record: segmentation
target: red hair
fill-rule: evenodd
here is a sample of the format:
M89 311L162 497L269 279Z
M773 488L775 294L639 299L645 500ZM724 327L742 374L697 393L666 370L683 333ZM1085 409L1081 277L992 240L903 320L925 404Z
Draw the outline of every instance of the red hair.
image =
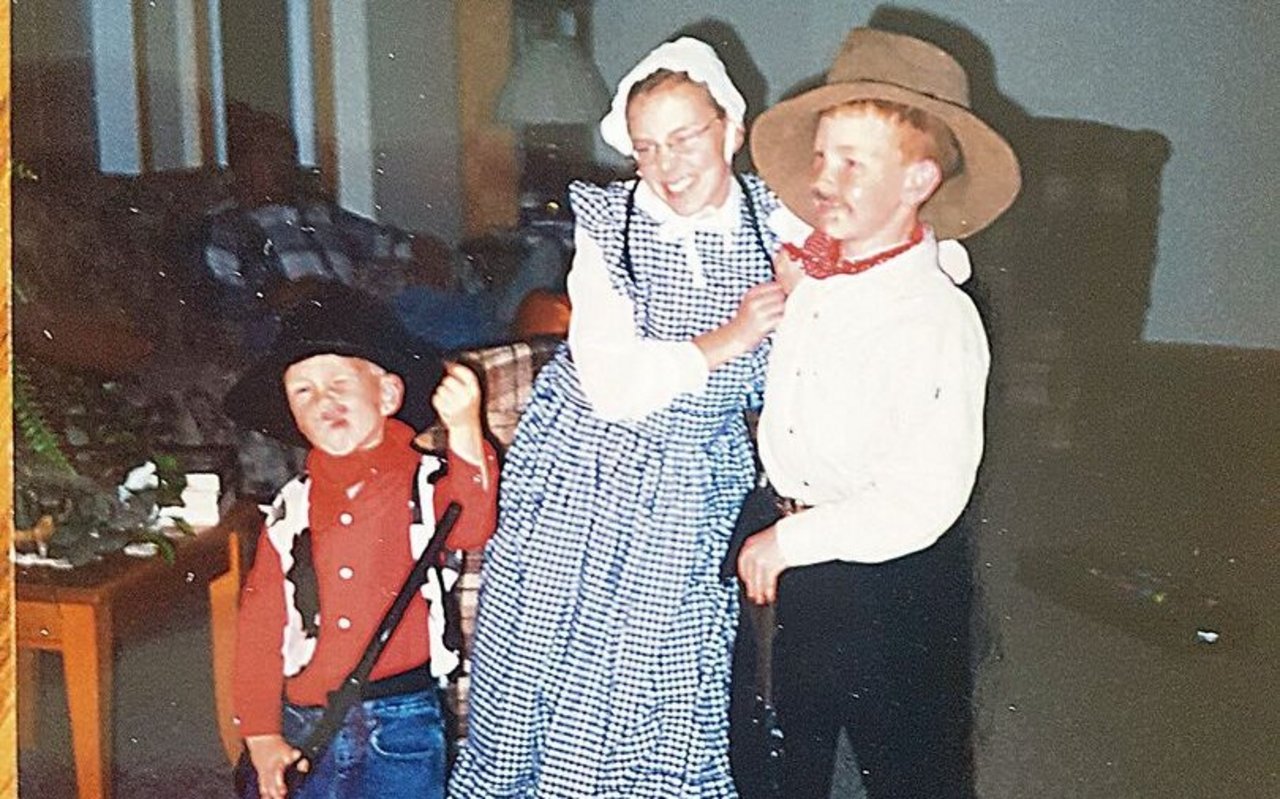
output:
M939 119L917 108L894 102L872 99L861 99L847 102L822 111L819 119L858 112L869 113L893 124L900 131L899 142L903 157L908 161L931 160L938 164L943 181L963 169L963 158L958 142L949 127Z

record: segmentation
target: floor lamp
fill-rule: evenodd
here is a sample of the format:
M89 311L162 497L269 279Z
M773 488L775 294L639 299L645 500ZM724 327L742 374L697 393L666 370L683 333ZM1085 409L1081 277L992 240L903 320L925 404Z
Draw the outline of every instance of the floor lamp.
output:
M575 169L591 162L592 127L602 117L610 102L610 95L596 67L574 40L564 36L536 37L524 41L498 100L494 118L518 130L521 145L520 212L522 225L564 218L563 198L566 186Z

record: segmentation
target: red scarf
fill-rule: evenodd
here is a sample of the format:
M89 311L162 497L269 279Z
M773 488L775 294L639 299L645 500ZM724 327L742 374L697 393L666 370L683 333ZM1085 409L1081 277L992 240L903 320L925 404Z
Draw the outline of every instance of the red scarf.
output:
M841 257L842 242L815 229L800 248L787 242L782 245L785 252L797 262L808 276L818 279L823 279L836 275L850 275L860 273L905 253L923 240L925 229L923 224L917 222L907 242L876 254L852 262Z
M309 510L313 524L329 525L349 502L345 492L353 485L374 481L382 474L396 474L413 469L421 457L410 445L416 434L410 426L391 417L385 424L382 442L370 449L357 451L344 456L334 456L314 448L307 455L306 468L314 483L309 499Z

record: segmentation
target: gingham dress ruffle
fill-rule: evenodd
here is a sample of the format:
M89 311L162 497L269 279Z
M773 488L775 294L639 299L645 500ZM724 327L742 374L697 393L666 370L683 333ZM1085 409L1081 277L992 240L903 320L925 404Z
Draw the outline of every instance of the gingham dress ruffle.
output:
M469 734L456 763L449 792L454 799L735 797L727 755L729 666L736 615L736 591L718 573L737 510L752 481L753 459L743 414L763 386L764 346L713 371L704 393L680 395L671 405L636 422L606 422L592 412L565 346L540 374L503 468L499 528L486 551L474 645ZM660 239L654 219L636 209L630 228L634 283L620 265L628 183L599 187L575 183L570 193L579 224L603 248L613 281L635 301L637 326L646 337L685 341L730 319L746 289L771 277L771 268L746 213L728 243L720 233L696 233L706 284L695 288L681 243ZM747 178L760 220L777 205L759 180ZM766 247L777 247L766 229Z

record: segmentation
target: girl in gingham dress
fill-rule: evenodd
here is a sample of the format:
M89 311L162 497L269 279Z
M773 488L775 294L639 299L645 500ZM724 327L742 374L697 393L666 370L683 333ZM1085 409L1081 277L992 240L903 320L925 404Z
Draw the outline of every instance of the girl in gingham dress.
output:
M603 186L572 185L577 249L569 283L574 308L568 342L539 376L504 467L499 528L486 554L475 640L469 730L449 787L456 799L636 797L735 797L727 753L729 667L737 606L736 586L720 580L719 571L735 516L753 477L752 450L743 416L762 390L765 349L761 342L782 316L783 294L772 278L770 255L776 243L760 223L778 204L758 179L733 175L729 160L742 143L744 102L709 46L688 38L660 46L624 78L601 130L607 142L636 159L640 179Z

